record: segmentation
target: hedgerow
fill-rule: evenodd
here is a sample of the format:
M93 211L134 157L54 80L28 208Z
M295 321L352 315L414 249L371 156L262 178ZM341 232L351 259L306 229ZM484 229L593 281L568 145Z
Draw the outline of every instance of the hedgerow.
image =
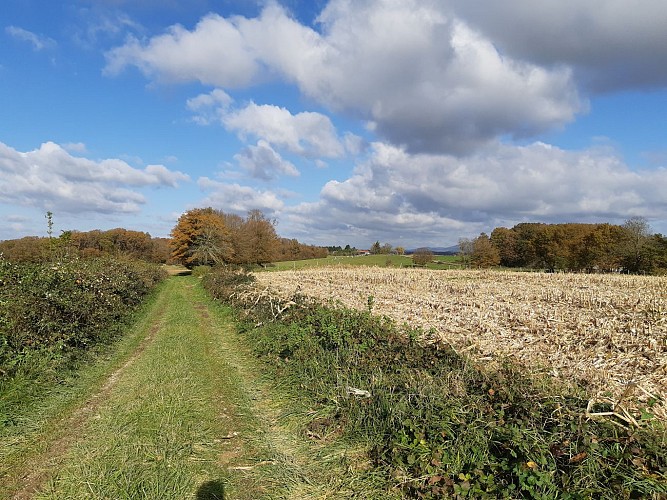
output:
M256 294L238 287L253 281L251 277L217 271L204 278L204 285L214 297L234 305L239 312L240 328L255 351L283 387L297 398L305 399L312 416L303 433L319 439L340 435L367 443L369 460L384 473L388 486L386 492L409 498L599 498L606 499L658 497L667 493L667 435L663 424L653 419L631 428L610 419L586 418L588 401L584 388L567 387L507 361L494 367L477 365L427 333L372 315L370 299L368 311L353 311L330 304L320 304L301 297L293 297L289 308L267 294ZM610 408L596 407L596 413Z
M71 260L63 262L35 264L13 264L0 257L0 378L10 377L29 362L33 362L37 352L47 357L61 357L85 349L109 338L116 323L130 313L154 286L167 275L158 266L135 261L107 259L87 260Z

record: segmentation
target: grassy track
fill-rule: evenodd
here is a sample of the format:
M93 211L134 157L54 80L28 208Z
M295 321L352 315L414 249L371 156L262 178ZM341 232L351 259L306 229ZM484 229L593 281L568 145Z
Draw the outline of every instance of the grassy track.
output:
M149 498L153 499L184 498L290 498L310 496L309 491L317 489L309 478L310 458L307 454L308 443L281 426L278 407L249 358L234 344L237 338L233 324L225 311L209 302L195 277L174 277L169 279L130 337L143 338L136 351L109 371L109 375L82 404L46 427L55 430L51 437L40 435L41 445L31 452L30 465L16 461L7 476L9 487L2 493L9 498Z
M37 386L33 380L16 378L3 385L0 395L1 410L12 417L0 429L0 498L9 498L19 491L19 497L29 497L34 486L40 483L50 468L57 467L62 450L68 447L89 410L94 407L113 378L110 374L118 373L131 356L140 349L148 332L151 314L159 314L164 305L155 294L139 313L139 320L135 328L111 346L101 346L90 353L89 360L94 362L68 373L59 373L49 382L42 382Z

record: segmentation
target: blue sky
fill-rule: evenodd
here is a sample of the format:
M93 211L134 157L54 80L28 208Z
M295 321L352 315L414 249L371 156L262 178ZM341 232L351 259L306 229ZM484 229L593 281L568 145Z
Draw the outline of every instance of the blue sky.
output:
M459 0L335 0L325 1L173 0L4 0L0 13L0 240L46 233L45 211L53 211L57 230L126 228L167 236L182 211L207 206L241 214L257 207L278 221L278 233L310 243L368 246L375 240L403 246L447 246L485 231L526 221L621 223L631 216L646 216L655 232L667 233L667 12L661 1L573 0L474 2Z

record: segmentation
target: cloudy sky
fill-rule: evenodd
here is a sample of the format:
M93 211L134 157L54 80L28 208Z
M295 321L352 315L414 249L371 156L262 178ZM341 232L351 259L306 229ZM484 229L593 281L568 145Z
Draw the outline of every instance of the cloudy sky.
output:
M166 237L183 210L207 206L241 214L255 208L278 220L278 233L310 243L368 246L375 240L403 246L449 246L462 238L525 221L621 223L631 216L646 216L655 232L667 233L667 14L663 0L516 0L471 2L467 0L190 0L3 0L0 12L0 240L46 233L45 211L53 211L56 230L124 227Z

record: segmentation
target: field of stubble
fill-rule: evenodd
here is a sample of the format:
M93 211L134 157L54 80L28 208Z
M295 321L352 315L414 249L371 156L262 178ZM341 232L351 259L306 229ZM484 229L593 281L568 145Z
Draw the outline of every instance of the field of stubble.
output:
M529 370L548 373L564 380L579 379L591 384L592 396L633 406L637 402L654 404L653 413L667 418L665 400L667 393L667 277L611 275L554 274L483 271L433 271L421 269L363 268L328 267L257 274L259 286L283 297L290 296L296 292L319 299L338 301L349 308L365 309L371 305L373 314L385 315L399 322L431 330L461 353L465 352L478 361L490 363L506 355L515 359Z

